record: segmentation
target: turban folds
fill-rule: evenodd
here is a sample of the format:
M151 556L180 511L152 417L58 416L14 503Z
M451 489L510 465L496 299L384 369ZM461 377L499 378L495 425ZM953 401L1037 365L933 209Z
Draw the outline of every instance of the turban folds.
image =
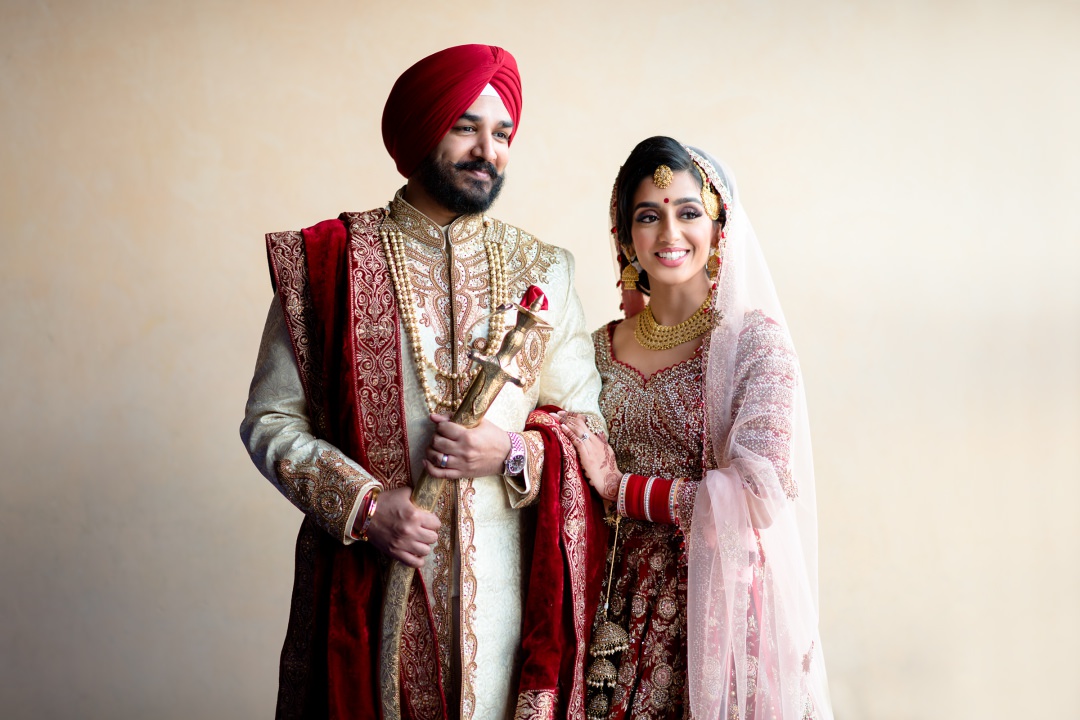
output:
M417 62L402 74L395 83L385 105L382 120L383 141L399 172L406 177L411 176L423 161L434 149L458 119L476 100L488 84L495 88L514 122L509 140L514 139L521 111L521 83L515 59L510 53L496 46L471 44L452 47L433 54Z

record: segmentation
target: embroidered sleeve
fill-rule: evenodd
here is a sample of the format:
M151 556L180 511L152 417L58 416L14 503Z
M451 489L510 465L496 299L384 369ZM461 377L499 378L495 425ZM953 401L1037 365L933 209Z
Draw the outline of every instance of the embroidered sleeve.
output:
M542 474L544 463L544 445L540 434L535 431L524 431L522 435L526 449L526 466L519 484L515 478L504 476L507 486L511 507L516 509L526 507L534 503L539 495Z
M689 532L693 515L695 502L700 482L696 480L686 479L677 487L675 499L675 522L684 534Z
M598 403L601 380L595 364L593 342L587 329L582 305L574 287L574 260L570 252L559 249L566 272L551 284L553 290L558 286L560 297L552 297L552 316L548 321L554 326L547 347L540 379L539 405L554 405L569 411L585 414L592 432L607 431Z
M760 497L764 497L770 488L778 484L788 499L795 499L798 493L790 471L792 418L796 384L798 376L797 359L788 336L778 324L757 311L749 315L737 348L735 376L737 380L732 406L735 432L734 443L738 456L765 458L769 463L766 470L758 463L748 463L740 466L740 473L750 490Z
M382 484L331 444L314 436L306 408L306 400L280 305L276 299L271 306L265 326L257 363L240 432L245 445L255 465L285 497L332 535L346 544L353 542L351 531L362 499L370 489Z

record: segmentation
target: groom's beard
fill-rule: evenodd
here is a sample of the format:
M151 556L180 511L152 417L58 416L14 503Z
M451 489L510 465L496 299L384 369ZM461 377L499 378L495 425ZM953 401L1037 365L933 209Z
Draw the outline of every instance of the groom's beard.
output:
M456 163L439 163L430 156L418 167L420 181L429 195L443 207L455 214L473 214L485 212L493 203L501 190L506 175L499 175L492 163L482 160L469 161ZM490 189L486 191L484 181L473 178L465 177L464 172L477 170L486 172L491 179Z

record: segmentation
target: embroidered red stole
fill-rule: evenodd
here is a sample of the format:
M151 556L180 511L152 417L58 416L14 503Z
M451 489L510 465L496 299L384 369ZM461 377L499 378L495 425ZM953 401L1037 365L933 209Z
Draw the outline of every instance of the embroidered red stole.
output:
M378 233L385 210L350 213L299 232L274 233L267 236L268 259L275 288L283 308L316 434L332 443L391 488L411 484L402 373L400 326L393 288ZM377 679L384 557L367 543L342 544L305 518L297 540L296 570L289 626L282 651L277 716L281 718L379 718ZM446 714L433 622L419 574L410 595L402 654L403 713L413 720L442 720Z
M604 523L602 504L580 469L576 451L549 413L559 408L543 407L531 413L527 429L540 432L545 446L545 461L537 507L536 531L523 616L522 652L523 660L515 720L552 720L556 718L585 720L585 665L592 620L596 614L607 550L608 531Z

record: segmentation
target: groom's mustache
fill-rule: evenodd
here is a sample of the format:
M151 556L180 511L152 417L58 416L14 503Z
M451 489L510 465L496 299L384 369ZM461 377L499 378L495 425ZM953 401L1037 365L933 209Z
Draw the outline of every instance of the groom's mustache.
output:
M454 164L455 169L467 171L474 170L486 172L492 180L497 177L497 171L495 167L491 162L480 160L468 161L459 162Z

